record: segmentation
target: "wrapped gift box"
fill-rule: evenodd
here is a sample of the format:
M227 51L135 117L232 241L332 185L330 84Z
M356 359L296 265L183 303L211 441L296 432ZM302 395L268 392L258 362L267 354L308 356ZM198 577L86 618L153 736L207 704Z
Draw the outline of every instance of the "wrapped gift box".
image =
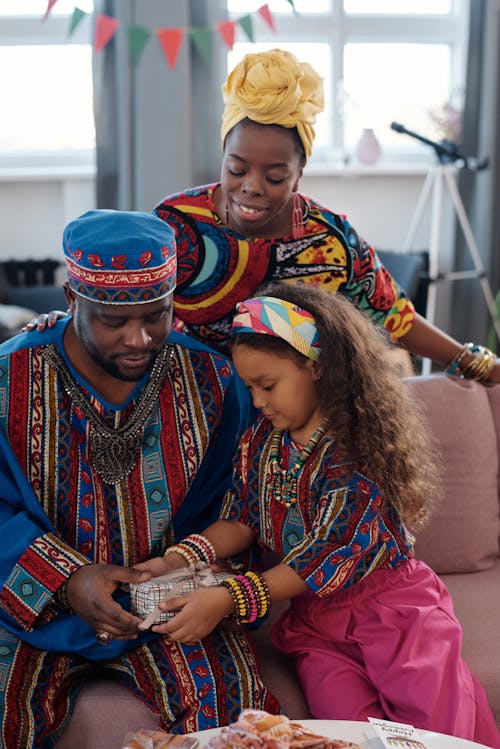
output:
M174 612L166 612L158 610L158 603L188 593L200 587L210 587L219 585L231 575L226 572L214 572L206 565L190 565L151 579L147 582L130 584L131 612L146 620L149 626L166 621L174 616Z

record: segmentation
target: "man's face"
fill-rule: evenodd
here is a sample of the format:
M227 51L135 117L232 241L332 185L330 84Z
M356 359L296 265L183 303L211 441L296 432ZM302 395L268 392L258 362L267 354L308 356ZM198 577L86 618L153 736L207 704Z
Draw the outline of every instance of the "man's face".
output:
M121 304L113 305L97 303L78 297L69 291L69 298L76 335L84 353L106 373L120 380L132 382L139 381L150 367L166 340L171 329L173 311L172 294L158 301L135 305Z

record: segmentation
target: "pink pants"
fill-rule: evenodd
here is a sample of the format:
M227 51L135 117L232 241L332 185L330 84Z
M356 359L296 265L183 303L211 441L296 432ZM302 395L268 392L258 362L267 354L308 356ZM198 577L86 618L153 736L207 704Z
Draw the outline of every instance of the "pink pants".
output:
M475 741L500 749L500 737L483 688L470 671L461 656L462 630L454 614L450 595L436 574L422 562L411 560L395 570L381 570L371 574L364 581L328 598L320 598L310 591L298 596L274 626L272 640L275 647L295 659L296 668L313 717L321 719L366 720L368 716L382 718Z

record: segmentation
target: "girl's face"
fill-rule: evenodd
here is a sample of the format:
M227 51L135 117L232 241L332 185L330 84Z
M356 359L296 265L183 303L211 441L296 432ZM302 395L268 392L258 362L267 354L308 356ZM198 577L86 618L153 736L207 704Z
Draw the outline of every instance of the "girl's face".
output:
M293 439L300 444L306 444L322 420L315 386L318 370L317 365L309 358L302 366L293 356L281 355L275 352L254 349L244 344L239 344L233 347L233 360L239 375L250 390L254 405L272 422L274 429L289 430Z
M268 237L283 236L291 232L292 193L298 189L298 183L303 171L294 134L283 128L271 125L261 126L250 122L235 126L226 139L221 174L221 195L219 209L222 218L227 221L232 229L245 236Z

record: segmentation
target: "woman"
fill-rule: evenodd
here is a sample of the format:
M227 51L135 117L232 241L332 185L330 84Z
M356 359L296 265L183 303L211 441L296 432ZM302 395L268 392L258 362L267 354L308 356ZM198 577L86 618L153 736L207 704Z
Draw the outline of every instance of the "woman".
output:
M178 327L227 353L232 319L237 302L252 295L262 283L279 280L300 281L349 296L359 308L387 330L393 340L412 353L429 358L446 366L461 357L453 373L500 382L500 364L484 347L476 347L471 351L422 318L379 261L373 249L356 232L346 219L298 192L299 181L313 145L316 114L324 109L322 80L308 63L299 63L291 53L275 49L268 52L247 55L232 71L223 86L224 108L221 133L224 148L220 183L195 188L167 197L153 211L175 228L178 246L178 285L174 296Z
M417 314L412 304L380 262L374 250L356 232L344 216L339 215L298 192L300 177L313 148L315 115L323 110L323 81L311 66L278 49L246 56L229 75L222 88L225 105L221 129L223 157L220 183L193 188L165 198L153 211L175 229L178 248L178 285L174 296L175 326L228 354L231 322L237 302L253 295L261 284L278 280L299 281L344 294L379 325L404 349L449 367L452 374L500 382L500 362L484 346L462 345ZM44 327L44 316L27 327Z

